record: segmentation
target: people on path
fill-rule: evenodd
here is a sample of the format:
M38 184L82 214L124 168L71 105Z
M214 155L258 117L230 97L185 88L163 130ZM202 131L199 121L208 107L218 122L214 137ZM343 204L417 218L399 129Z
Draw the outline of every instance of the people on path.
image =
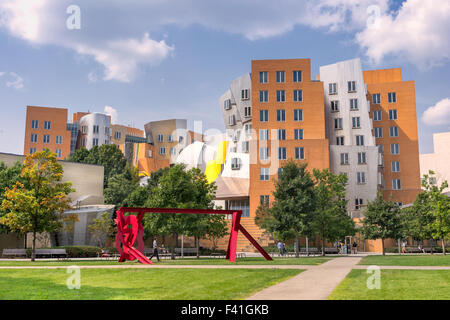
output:
M352 252L353 254L357 254L357 244L355 240L352 245Z
M281 241L279 241L277 245L278 251L279 249L279 253L282 257L283 253L283 245Z
M156 256L158 263L160 260L158 252L157 242L156 238L154 238L153 243L153 253L149 259L150 260L152 260L153 257Z
M287 250L286 248L286 244L287 243L283 242L283 255L286 254Z
M402 247L401 249L401 253L405 253L403 254L407 253L406 250L406 243L407 245L406 241L403 241L401 245Z

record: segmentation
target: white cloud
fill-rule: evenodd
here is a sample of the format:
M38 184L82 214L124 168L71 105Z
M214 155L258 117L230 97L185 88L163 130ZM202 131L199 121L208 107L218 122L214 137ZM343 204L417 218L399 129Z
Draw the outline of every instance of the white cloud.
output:
M423 122L428 125L443 125L450 124L450 98L445 98L440 101L433 106L427 108L423 114L422 119Z
M24 82L23 78L21 77L17 74L13 72L9 72L10 77L11 75L12 80L6 82L6 86L10 88L18 89L22 89L24 86L23 82Z
M2 77L5 73L6 72L0 72L0 77Z
M88 77L87 75L89 83L94 83L98 81L98 78L96 72L92 71L93 72L89 72Z
M111 117L111 123L113 124L117 124L118 117L118 113L116 109L110 106L105 106L104 109L104 113L110 115Z
M446 62L450 57L450 1L446 0L435 0L431 1L415 0L404 1L396 16L391 13L383 13L377 25L373 27L368 27L356 35L357 42L365 51L368 57L372 59L375 63L379 63L385 58L390 55L407 60L417 65L422 68L426 68Z

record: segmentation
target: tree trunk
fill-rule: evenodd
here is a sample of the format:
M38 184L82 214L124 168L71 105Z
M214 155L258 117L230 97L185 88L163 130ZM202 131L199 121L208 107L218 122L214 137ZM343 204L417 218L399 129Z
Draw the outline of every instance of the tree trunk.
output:
M31 261L35 261L36 253L36 232L37 231L33 230L33 234L32 249Z
M398 253L401 254L401 242L400 241L402 240L398 239Z
M325 252L324 248L325 244L325 232L324 228L325 229L323 225L322 226L321 242L322 244L322 256L325 256Z
M443 238L442 241L442 245L443 255L447 255L446 254L445 242Z
M380 239L382 240L382 253L384 257L385 255L385 250L384 243L384 239Z
M58 233L56 232L54 233L55 245L57 247L59 247L59 240Z
M309 256L309 240L307 236L306 237L306 255Z
M195 237L196 246L197 254L196 252L197 256L197 259L199 259L199 238L197 237Z
M299 256L299 240L298 233L296 233L295 236L295 244L296 242L295 255L297 259Z
M173 237L175 241L175 246L172 246L171 251L171 260L175 260L175 247L177 247L178 241L178 237L176 233L173 233Z

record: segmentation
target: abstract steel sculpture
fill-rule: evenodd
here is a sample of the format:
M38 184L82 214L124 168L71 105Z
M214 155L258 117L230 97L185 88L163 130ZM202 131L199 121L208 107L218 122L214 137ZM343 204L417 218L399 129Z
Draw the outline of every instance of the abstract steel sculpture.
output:
M144 247L142 219L146 213L165 213L196 214L221 214L232 215L231 230L226 257L230 262L236 262L236 253L238 232L241 231L244 235L267 260L273 260L267 253L245 229L240 223L242 212L241 210L223 210L201 209L174 209L152 208L129 208L121 207L117 212L117 216L115 220L117 226L116 247L120 255L119 262L136 259L143 264L153 264L144 254ZM137 213L137 215L132 215L124 216L125 212L132 213ZM132 247L137 239L138 243L138 249Z

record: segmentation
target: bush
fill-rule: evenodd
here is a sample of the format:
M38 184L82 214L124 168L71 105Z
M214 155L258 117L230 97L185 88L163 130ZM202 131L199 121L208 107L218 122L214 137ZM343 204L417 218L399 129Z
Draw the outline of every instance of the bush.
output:
M93 257L97 257L98 253L100 253L102 249L98 247L92 246L62 246L56 248L61 248L66 249L69 258L80 258Z
M211 253L215 253L226 254L226 250L218 250L220 249L213 250L209 248L205 248L201 247L199 249L199 254L202 255L210 255Z

